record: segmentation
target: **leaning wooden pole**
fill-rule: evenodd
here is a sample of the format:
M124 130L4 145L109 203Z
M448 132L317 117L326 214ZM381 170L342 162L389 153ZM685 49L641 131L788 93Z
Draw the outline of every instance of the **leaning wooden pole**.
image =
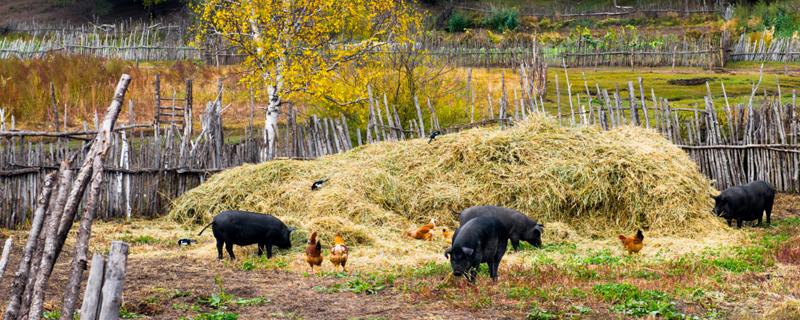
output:
M2 280L8 261L10 254L10 253L12 246L12 237L11 239L10 237L5 240L4 245L2 251L2 255L0 255L0 282L2 282Z
M73 172L70 168L75 154L69 159L62 161L59 171L60 175L58 185L58 193L56 197L52 212L50 212L45 233L45 239L43 252L41 260L34 282L30 306L29 310L29 314L41 313L46 284L52 271L56 258L56 242L59 225L69 190Z
M104 120L92 147L94 151L91 170L93 174L90 191L88 195L78 233L76 246L69 280L66 287L61 316L61 320L71 320L75 308L75 304L83 274L86 269L88 260L88 243L91 233L91 227L97 208L97 203L100 196L100 189L102 182L103 164L111 142L113 127L119 115L126 91L131 79L129 75L123 75L117 85L113 99L108 109ZM29 320L38 320L34 314Z
M12 320L17 319L21 306L22 299L29 276L33 252L37 246L39 236L49 202L55 176L56 172L48 174L45 178L44 186L37 200L37 206L33 218L31 229L17 270L12 285L8 305L4 317L5 320Z

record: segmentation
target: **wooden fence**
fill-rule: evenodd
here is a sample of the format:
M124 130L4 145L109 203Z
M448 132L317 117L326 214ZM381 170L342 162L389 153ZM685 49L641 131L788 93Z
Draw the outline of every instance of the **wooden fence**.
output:
M638 86L628 81L627 90L618 88L613 92L598 88L593 94L586 85L586 95L576 97L578 107L573 107L570 97L570 112L558 112L559 122L571 125L597 125L609 129L625 125L634 125L655 129L689 154L698 165L701 172L714 181L716 189L722 189L756 180L767 180L780 192L800 192L800 117L796 103L796 91L792 89L790 101L782 94L782 89L778 86L776 95L770 96L764 90L764 95L756 96L760 88L761 78L753 87L748 103L730 104L723 85L720 93L725 102L724 106L715 106L711 88L706 82L707 94L704 98L705 104L699 108L672 108L668 100L656 97L655 91L652 87L648 95L639 77Z
M722 189L756 179L770 180L780 192L800 192L800 143L800 119L793 90L790 99L757 94L760 88L755 84L748 104L729 104L724 89L717 96L725 97L725 106L715 106L710 86L702 108L674 108L667 99L658 98L654 88L646 88L641 79L611 90L587 85L573 87L568 78L555 86L557 93L567 90L569 101L545 99L539 77L522 69L521 87L510 97L503 82L501 97L487 100L485 117L476 119L474 97L466 104L472 108L469 121L446 128L440 126L435 107L426 99L414 99L414 106L404 106L417 112L412 118L401 118L397 106L389 105L381 94L370 94L364 106L369 115L366 127L349 127L359 122L340 115L335 117L303 116L290 103L281 116L275 150L267 152L262 129L256 127L252 105L250 120L243 137L234 142L222 131L223 101L207 102L202 112L200 132L195 132L189 115L182 130L175 122L154 124L122 124L113 129L104 174L105 187L98 200L100 218L155 216L165 213L171 200L205 180L209 175L229 167L272 160L267 154L279 159L311 159L324 155L347 151L358 145L380 141L395 141L428 137L433 131L450 132L486 125L509 125L534 113L551 115L564 125L596 125L609 130L624 125L639 125L656 130L685 150L698 164L700 170L716 183L717 188ZM76 160L83 161L86 137L96 131L68 132L29 132L16 130L3 120L0 124L0 184L9 196L0 198L0 226L13 227L29 221L44 175L57 169L60 161L77 152ZM133 112L134 105L129 103L127 112Z
M642 1L638 0L632 1L618 0L616 1L594 2L566 1L553 1L551 5L538 5L530 3L521 3L514 6L523 17L530 17L560 19L599 18L641 16L659 16L669 14L675 14L686 15L700 13L721 13L727 6L726 1L681 0L663 1ZM491 5L469 4L459 4L452 7L457 10L477 12L490 12L494 9Z
M717 67L725 65L719 43L706 38L680 40L659 36L648 39L652 44L640 43L632 44L631 39L619 39L610 43L594 44L589 41L570 41L560 44L539 45L533 37L525 37L515 40L505 40L500 45L485 39L451 39L435 35L428 35L418 39L418 45L425 49L423 53L453 65L468 67L516 67L519 61L528 61L540 53L550 66L560 66L565 59L570 67L624 66L629 67L676 66ZM164 25L127 22L116 25L94 26L68 26L27 24L11 25L7 30L28 36L0 39L0 59L7 58L31 59L53 54L86 55L134 61L164 61L193 60L215 65L239 64L245 58L223 40L212 38L199 45L190 46L191 35L186 25ZM393 51L391 44L377 49L390 55Z
M729 55L732 61L766 61L783 62L800 61L800 39L792 38L776 38L766 42L762 37L753 42L746 34L742 34L737 43L733 46Z

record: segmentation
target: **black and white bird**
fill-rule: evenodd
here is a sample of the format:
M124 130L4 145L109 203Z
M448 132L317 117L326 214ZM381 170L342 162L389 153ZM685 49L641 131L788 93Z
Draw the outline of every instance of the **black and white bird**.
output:
M318 190L322 187L324 183L328 181L329 179L325 178L327 179L324 179L318 180L313 183L311 187L311 190Z
M432 132L429 137L429 144L438 136L442 135L442 133L441 132L437 130Z
M188 246L192 244L193 243L197 243L197 240L185 238L181 238L183 239L179 239L177 243L178 243L179 246Z

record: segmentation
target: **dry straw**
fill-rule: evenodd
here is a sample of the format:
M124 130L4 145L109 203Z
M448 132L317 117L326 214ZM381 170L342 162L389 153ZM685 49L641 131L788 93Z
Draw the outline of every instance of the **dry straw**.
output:
M505 130L494 128L475 129L443 136L429 144L423 139L404 142L379 143L357 148L347 153L324 157L313 161L272 161L256 165L245 165L219 173L175 201L169 216L174 221L185 224L206 224L221 210L236 209L269 213L306 232L319 231L324 243L331 243L334 233L341 232L352 245L365 245L385 253L403 253L409 243L403 236L404 231L427 222L432 217L452 227L456 225L458 211L470 206L488 204L514 208L545 223L563 222L583 237L604 237L641 228L649 235L688 237L721 231L726 227L709 212L713 203L708 195L714 191L688 156L654 131L631 127L605 131L595 127L563 128L547 119L534 117ZM320 191L311 191L312 182L321 178L331 178ZM420 250L442 246L418 243Z

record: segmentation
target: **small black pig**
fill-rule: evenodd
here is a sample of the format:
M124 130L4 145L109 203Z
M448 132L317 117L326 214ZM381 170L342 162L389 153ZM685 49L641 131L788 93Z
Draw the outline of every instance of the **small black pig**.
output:
M241 211L223 211L213 218L212 222L201 230L199 237L208 226L212 226L212 230L217 242L218 259L223 259L222 248L224 244L231 259L235 261L235 256L233 250L233 245L245 246L254 244L258 244L258 255L262 256L265 247L267 254L267 258L271 258L273 245L283 249L287 249L291 247L290 235L294 228L288 228L283 222L271 215Z
M713 211L716 215L727 219L729 227L734 219L737 221L737 227L741 228L743 221L749 221L758 220L758 225L762 224L763 215L766 210L766 223L771 224L771 213L775 195L775 191L769 183L759 180L744 185L732 187L725 190L718 196L711 196L715 201L715 206Z
M506 250L508 242L508 232L499 220L490 216L480 216L468 221L454 232L451 248L446 250L445 257L449 259L455 276L464 276L471 282L475 282L478 269L481 263L487 263L489 267L489 272L493 281L497 281L499 264Z
M514 251L518 250L520 240L526 241L535 247L542 247L541 237L544 226L529 218L518 211L506 208L494 206L473 206L462 211L459 217L460 225L464 225L468 221L480 216L490 216L495 218L507 229Z

